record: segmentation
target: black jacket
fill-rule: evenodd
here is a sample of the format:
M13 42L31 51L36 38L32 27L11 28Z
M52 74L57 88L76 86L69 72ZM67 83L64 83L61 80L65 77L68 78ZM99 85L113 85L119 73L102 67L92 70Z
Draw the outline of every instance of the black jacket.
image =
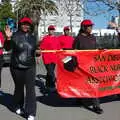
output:
M92 35L88 36L84 36L81 34L77 36L74 41L73 45L73 49L83 50L92 49L96 49L96 38Z
M11 40L11 47L12 51L11 56L11 66L17 68L29 68L35 65L35 57L36 43L36 39L33 35L29 33L26 33L19 31L15 33L14 34Z

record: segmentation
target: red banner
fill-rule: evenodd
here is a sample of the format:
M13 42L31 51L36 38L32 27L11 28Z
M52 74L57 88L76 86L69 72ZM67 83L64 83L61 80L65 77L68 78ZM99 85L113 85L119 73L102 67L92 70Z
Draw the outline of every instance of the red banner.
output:
M57 84L56 82L58 92L62 97L69 98L77 97L78 98L93 98L106 96L120 93L120 50L88 50L84 51L65 51L57 52L58 57L57 72ZM78 66L73 72L69 71L64 68L64 60L65 60L67 56L77 56Z

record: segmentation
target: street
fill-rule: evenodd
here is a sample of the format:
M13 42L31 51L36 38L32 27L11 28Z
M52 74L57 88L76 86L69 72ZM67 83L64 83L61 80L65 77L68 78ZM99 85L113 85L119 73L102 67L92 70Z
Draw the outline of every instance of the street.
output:
M120 99L118 99L114 96L108 98L108 97L101 100L101 107L103 108L104 112L103 114L99 115L87 109L76 103L76 99L64 99L59 96L60 95L54 94L56 93L46 96L45 96L41 93L44 93L44 85L43 87L44 81L40 80L36 77L36 91L37 107L37 111L36 120L119 120L120 118ZM4 95L2 96L0 96L0 120L25 120L25 118L23 118L17 115L11 111L9 107L12 99L12 97L14 90L14 84L8 67L4 67L2 71L2 89L4 93ZM37 75L43 77L45 76L45 69L41 61L38 66L37 64ZM41 75L38 75L39 74Z

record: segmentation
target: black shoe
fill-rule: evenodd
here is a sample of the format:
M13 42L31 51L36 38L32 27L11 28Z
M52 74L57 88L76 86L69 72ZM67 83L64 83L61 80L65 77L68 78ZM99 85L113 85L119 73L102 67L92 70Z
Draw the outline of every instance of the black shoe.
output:
M95 112L98 114L102 114L104 112L103 109L99 108L101 107L93 106L94 113Z

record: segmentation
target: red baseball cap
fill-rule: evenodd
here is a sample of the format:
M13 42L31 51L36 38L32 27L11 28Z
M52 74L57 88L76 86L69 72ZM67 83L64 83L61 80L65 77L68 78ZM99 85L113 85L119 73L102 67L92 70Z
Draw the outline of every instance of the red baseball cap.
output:
M31 19L27 17L24 17L20 19L19 23L27 23L32 24L33 23Z
M66 30L70 30L70 27L69 26L65 26L63 30L65 31Z
M94 25L94 24L91 20L87 19L83 20L81 23L81 25L84 26Z
M55 30L55 26L53 25L49 25L48 28L48 30Z

